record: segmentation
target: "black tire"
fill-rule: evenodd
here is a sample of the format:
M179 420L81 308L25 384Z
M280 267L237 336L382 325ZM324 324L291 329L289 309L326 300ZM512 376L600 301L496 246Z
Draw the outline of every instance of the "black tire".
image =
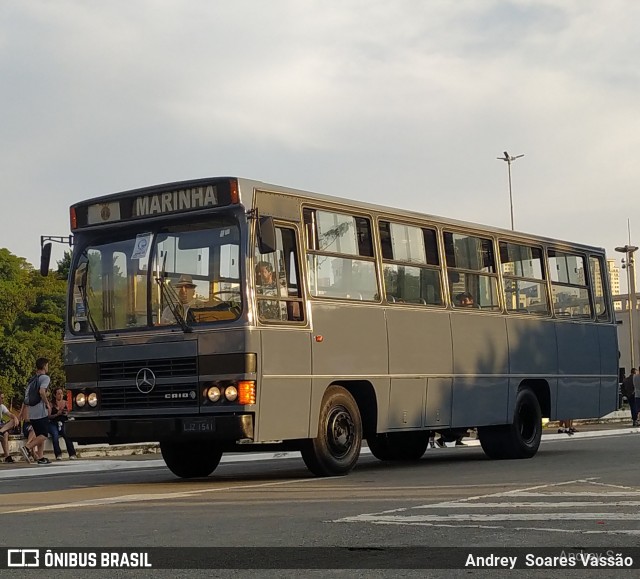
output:
M478 433L483 451L490 459L520 459L533 457L537 452L540 444L542 432L542 421L540 404L532 390L528 388L522 388L517 394L514 412L514 422L509 425L482 427L478 428Z
M420 459L424 454L428 445L429 437L429 431L420 431L418 432L407 432L380 434L373 436L367 438L367 443L372 454L378 459L382 461L415 461Z
M215 470L219 463L223 452L217 448L213 443L200 441L184 442L164 441L160 443L161 452L165 463L172 473L181 478L186 478L207 477Z
M358 407L354 399L347 390L339 386L330 386L324 394L320 412L317 437L303 442L301 453L304 461L309 470L316 476L335 476L344 475L353 469L359 457L362 441L362 422Z

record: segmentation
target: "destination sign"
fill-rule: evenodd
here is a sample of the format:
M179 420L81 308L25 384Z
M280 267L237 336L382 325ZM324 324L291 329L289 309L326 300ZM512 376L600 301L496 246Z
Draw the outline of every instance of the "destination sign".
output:
M72 207L76 220L72 222L72 230L84 227L126 221L133 219L141 219L224 206L238 202L237 188L232 196L232 186L236 186L234 180L226 179L211 183L192 183L177 184L175 189L164 188L154 191L149 189L129 192L128 194L119 194L79 204Z
M138 217L162 214L193 209L197 209L216 206L218 202L215 186L209 185L205 187L198 187L137 197L134 203L134 216Z

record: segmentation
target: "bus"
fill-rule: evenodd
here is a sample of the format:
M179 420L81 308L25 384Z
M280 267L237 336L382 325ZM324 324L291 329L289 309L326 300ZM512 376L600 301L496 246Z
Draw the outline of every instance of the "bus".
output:
M165 184L88 199L69 208L73 243L64 347L66 386L73 405L67 435L82 444L158 442L166 466L180 478L209 476L225 452L299 450L308 469L317 476L345 475L356 465L364 440L375 457L383 461L420 460L432 435L476 429L484 454L493 459L533 458L540 445L543 416L551 420L601 417L617 408L618 346L604 249L232 177L218 177ZM50 244L43 244L43 271L48 271Z

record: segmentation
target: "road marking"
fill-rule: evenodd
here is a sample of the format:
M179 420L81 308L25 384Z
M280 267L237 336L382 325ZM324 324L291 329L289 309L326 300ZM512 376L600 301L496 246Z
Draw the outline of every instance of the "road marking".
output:
M362 515L352 518L360 521L389 522L401 522L405 524L428 522L487 521L549 521L550 513L520 513L510 514L506 513L494 514L464 514L438 515L400 515L396 516L382 515ZM638 520L638 513L579 513L573 512L571 513L552 513L553 520Z
M234 491L288 485L314 481L315 479L309 478L307 479L301 479L242 485L230 485L222 487L218 486L204 489L198 489L190 491L179 491L168 493L123 495L114 497L107 497L95 499L89 499L75 502L46 505L34 507L30 507L1 512L1 514L16 514L59 510L129 503L152 501L160 501L168 499L185 498L201 495L208 493L218 493L226 491Z
M468 497L455 501L447 501L342 518L329 522L336 522L451 527L522 530L571 533L640 535L640 529L611 528L607 530L567 528L567 522L592 521L607 523L638 521L638 512L629 510L640 505L640 501L622 501L614 499L640 495L637 489L598 481L591 477L500 492ZM536 521L558 522L562 527L548 525L544 527L522 526L515 527L490 523L523 523ZM598 492L586 491L579 488L574 492L568 491L558 492L556 488L568 485L582 487L598 486ZM563 498L568 500L544 501L520 501L524 498ZM441 509L454 510L470 510L464 513L437 514ZM577 498L595 497L597 501L571 500ZM517 509L521 512L495 512L496 509L511 510ZM622 509L622 512L606 511L601 508ZM491 513L477 513L481 509L488 509ZM576 509L592 509L587 512L581 512ZM539 513L529 511L533 509L542 509ZM561 512L562 509L572 509L572 512ZM511 497L514 501L504 501Z
M455 509L472 508L476 509L515 508L575 508L601 506L632 507L640 507L640 501L619 501L610 503L597 501L571 501L549 502L534 502L510 502L494 503L490 502L482 503L469 502L463 503L452 502L414 507L417 509ZM602 498L602 493L598 493L598 498Z

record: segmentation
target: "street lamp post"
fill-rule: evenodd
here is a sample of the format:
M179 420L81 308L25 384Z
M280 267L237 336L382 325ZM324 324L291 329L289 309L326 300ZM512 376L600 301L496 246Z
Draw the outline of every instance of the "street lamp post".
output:
M626 254L626 265L628 281L629 324L630 350L630 360L631 368L636 367L635 360L635 347L634 332L636 312L637 302L636 293L634 253L639 249L637 246L625 245L626 246L616 247L615 251Z
M524 156L524 154L513 156L509 155L508 152L504 151L504 157L499 157L496 159L506 161L508 165L508 175L509 191L510 207L511 225L511 229L514 230L514 222L513 205L512 194L511 171L511 163L520 158Z

